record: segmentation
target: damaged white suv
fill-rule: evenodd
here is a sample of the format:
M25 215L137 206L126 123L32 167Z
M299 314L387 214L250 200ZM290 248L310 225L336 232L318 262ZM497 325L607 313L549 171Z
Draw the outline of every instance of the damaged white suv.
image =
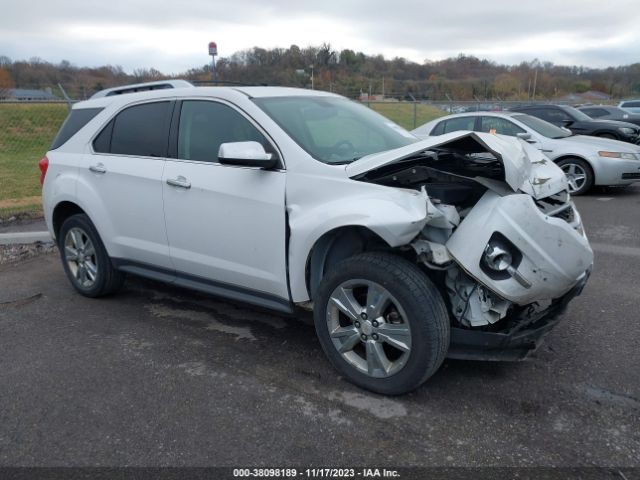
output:
M51 233L57 240L64 268L74 288L92 298L117 291L126 272L287 313L312 307L318 338L329 360L342 375L361 387L385 394L400 394L416 388L436 371L445 358L512 360L524 358L553 326L569 301L583 290L594 258L561 170L527 142L480 133L457 132L422 141L367 108L336 95L315 91L270 87L193 87L185 82L171 81L106 90L75 106L47 155L41 162L45 217Z

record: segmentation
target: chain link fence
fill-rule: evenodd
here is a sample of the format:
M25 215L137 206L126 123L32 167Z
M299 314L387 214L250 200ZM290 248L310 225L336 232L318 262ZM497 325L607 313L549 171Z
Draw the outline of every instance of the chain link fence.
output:
M39 208L41 188L39 182L39 173L38 162L48 150L54 137L68 113L68 104L61 102L0 102L0 216L5 216L15 212Z

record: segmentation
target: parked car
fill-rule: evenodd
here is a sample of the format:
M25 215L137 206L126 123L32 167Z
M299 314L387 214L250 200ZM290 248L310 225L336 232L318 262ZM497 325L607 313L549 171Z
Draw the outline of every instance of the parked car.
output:
M573 133L577 135L586 135L619 140L631 143L640 143L640 127L631 123L609 120L595 120L579 110L573 107L561 105L530 105L518 107L511 109L513 111L524 113L534 116L560 127L566 127Z
M618 107L606 105L590 105L586 106L578 107L578 109L593 119L614 120L630 123L640 126L640 114L629 113L628 111Z
M630 113L640 114L640 99L635 99L637 100L625 100L621 101L618 105L621 109L625 110Z
M608 139L577 135L573 135L565 129L558 127L538 118L523 113L509 112L476 112L465 114L448 116L439 118L413 130L413 133L422 138L463 130L467 131L488 132L521 138L538 149L557 164L566 174L571 195L579 195L585 193L594 185L628 185L640 180L640 147L623 142Z
M97 297L117 292L127 272L290 314L301 308L313 309L316 332L323 350L340 374L360 386L383 394L400 394L418 387L438 369L444 358L517 360L525 357L557 322L570 300L581 292L591 270L593 255L562 171L528 143L483 133L458 132L423 141L371 110L339 96L318 91L271 87L184 87L183 83L163 82L102 91L89 100L75 104L52 147L41 162L45 219L58 245L64 270L73 287L84 296Z

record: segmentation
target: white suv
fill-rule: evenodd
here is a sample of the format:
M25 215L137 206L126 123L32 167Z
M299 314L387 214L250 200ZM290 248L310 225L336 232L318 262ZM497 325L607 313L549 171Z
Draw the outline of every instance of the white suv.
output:
M399 394L415 389L438 369L445 357L512 360L524 358L554 325L569 300L582 291L594 259L578 214L570 200L563 172L527 142L483 133L457 132L422 141L364 106L330 93L275 87L194 87L185 82L172 81L110 89L76 105L41 163L45 217L52 236L57 239L64 269L73 286L83 295L95 297L116 292L127 272L290 314L300 307L313 309L317 334L325 353L337 370L357 385L380 393Z

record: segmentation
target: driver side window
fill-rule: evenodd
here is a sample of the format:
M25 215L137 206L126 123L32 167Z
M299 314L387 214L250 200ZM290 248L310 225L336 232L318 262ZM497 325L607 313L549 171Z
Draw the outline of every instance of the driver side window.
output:
M270 153L275 153L273 148L266 138L245 118L239 113L227 105L210 101L184 101L181 110L178 133L178 159L211 162L217 162L220 144L230 142L255 141L262 144L266 151Z

